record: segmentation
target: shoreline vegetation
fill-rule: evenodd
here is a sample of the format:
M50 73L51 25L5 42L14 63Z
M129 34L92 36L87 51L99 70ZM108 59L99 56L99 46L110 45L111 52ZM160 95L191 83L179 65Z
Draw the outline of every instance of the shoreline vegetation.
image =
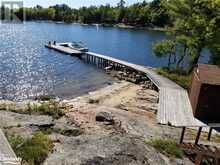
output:
M190 86L191 78L191 74L183 73L178 72L180 71L175 70L171 70L167 68L156 68L155 71L159 74L173 81L185 89L188 90Z
M72 23L76 22L83 25L92 24L98 24L103 26L108 27L112 26L122 28L127 28L134 29L132 28L143 29L148 29L164 31L164 28L171 26L171 21L168 12L163 4L163 0L154 0L151 2L142 1L144 2L135 3L131 5L127 5L125 0L119 0L117 6L112 6L108 4L98 6L80 7L79 9L75 9L65 4L59 4L45 8L39 5L32 7L25 7L12 11L20 20L31 21L45 21L50 20L59 23L63 22L68 23ZM6 14L0 17L3 21L6 18L8 18ZM6 11L10 9L2 7L2 11Z
M107 27L111 27L125 29L143 30L147 30L163 32L169 32L171 29L168 27L153 27L143 26L139 26L127 25L122 23L116 24L107 24L103 23L101 24L91 23L87 24L78 22L73 22L71 23L60 21L43 20L42 20L32 20L29 22L39 22L37 23L44 22L48 23L65 24L75 24L83 26L90 26Z

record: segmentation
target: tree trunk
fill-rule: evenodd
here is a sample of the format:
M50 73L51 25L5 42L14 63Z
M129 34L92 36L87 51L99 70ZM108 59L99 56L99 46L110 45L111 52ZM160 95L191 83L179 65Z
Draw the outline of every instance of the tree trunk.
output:
M183 56L181 56L177 63L176 68L180 68L179 67L181 63L184 59L186 55L187 47L185 44L183 52Z
M171 55L170 53L168 60L168 69L170 69L171 61Z
M194 65L197 65L201 54L202 48L198 48L197 51L197 52L194 58L189 67L188 73L191 73L192 72L194 67L196 66Z

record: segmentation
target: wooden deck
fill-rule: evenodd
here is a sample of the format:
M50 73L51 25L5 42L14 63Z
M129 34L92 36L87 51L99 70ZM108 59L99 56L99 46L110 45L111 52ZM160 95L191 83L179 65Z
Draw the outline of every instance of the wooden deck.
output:
M8 142L4 134L0 128L0 164L9 165L19 165L21 164L21 160L18 158L16 156L14 152Z
M88 52L87 55L92 56L106 60L111 61L109 62L117 63L144 73L148 75L146 76L158 87L159 91L159 106L157 116L158 123L178 127L207 127L209 126L205 124L195 118L194 118L192 109L190 101L188 95L187 91L172 81L160 75L159 75L151 69L150 69L146 67L134 64L121 60L107 56L91 52Z
M67 55L81 56L83 53L80 51L75 50L68 47L63 46L59 45L59 44L58 42L55 46L54 44L48 45L50 44L45 45L47 48L52 49L58 51L62 53L69 54Z

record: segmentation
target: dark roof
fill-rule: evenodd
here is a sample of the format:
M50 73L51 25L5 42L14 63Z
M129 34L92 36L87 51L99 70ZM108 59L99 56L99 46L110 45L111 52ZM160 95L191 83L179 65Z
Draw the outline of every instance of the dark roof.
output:
M220 66L212 65L202 64L198 64L198 65L195 71L196 71L197 74L201 82L202 83L214 85L220 85Z

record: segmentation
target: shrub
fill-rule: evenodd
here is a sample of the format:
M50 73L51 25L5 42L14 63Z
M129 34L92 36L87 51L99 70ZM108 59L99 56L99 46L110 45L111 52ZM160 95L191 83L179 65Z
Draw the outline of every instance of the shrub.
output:
M182 149L178 146L176 142L169 140L155 139L157 140L153 140L149 142L146 142L151 145L155 148L160 152L168 156L174 156L178 158L182 158L184 153L183 153Z
M57 97L50 95L42 95L38 96L35 98L36 100L47 101L53 100Z
M37 165L42 164L47 157L50 152L52 151L53 145L52 141L45 135L43 133L39 132L37 133L35 133L32 138L24 139L19 136L11 136L7 135L8 140L12 147L18 157L22 158L22 162L25 164Z
M98 104L99 102L99 100L95 99L91 99L91 97L88 101L88 103L93 104Z
M175 82L179 85L186 89L188 89L190 84L191 78L191 76L186 74L184 71L180 70L169 70L165 68L159 68L158 70L157 68L157 73L165 77L166 77L171 80Z
M10 111L13 112L22 114L26 114L33 115L31 114L44 115L49 115L56 119L57 119L65 115L65 113L64 111L66 107L62 105L59 102L52 100L48 102L44 102L40 104L38 104L32 103L34 104L28 103L27 106L24 108L19 108L15 106L17 105L5 104L0 104L0 110Z
M83 130L81 129L75 128L77 129L63 129L59 128L47 127L39 127L40 131L44 133L44 134L48 134L48 135L53 133L57 133L65 136L78 136L82 134L83 134Z
M7 109L7 105L5 103L1 103L0 106L0 110L6 110Z
M31 114L32 114L49 115L56 119L57 119L65 115L63 107L60 106L58 102L54 101L51 101L47 103L37 104L28 104L26 109L26 113Z
M16 105L12 103L8 103L5 102L1 103L0 104L0 110L6 111L10 111L15 112L16 110Z

